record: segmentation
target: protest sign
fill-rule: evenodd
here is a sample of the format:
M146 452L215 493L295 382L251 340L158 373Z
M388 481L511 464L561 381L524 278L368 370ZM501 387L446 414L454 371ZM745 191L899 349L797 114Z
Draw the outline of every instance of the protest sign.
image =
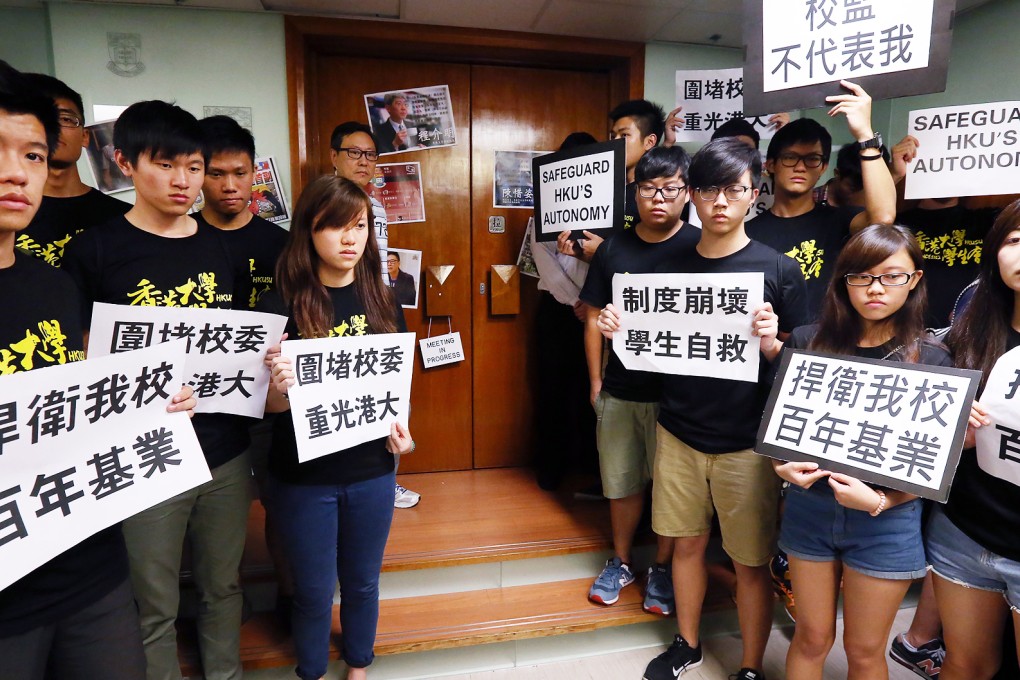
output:
M955 0L898 0L892 3L873 0L744 0L745 74L745 115L761 115L771 111L825 106L825 96L844 93L838 84L842 78L862 86L876 100L945 90L951 44Z
M1020 411L1017 407L1020 403L1017 394L1020 383L1020 347L1011 350L999 358L989 375L984 389L979 400L987 411L992 423L977 429L976 436L977 460L981 469L990 475L1020 486Z
M166 406L181 387L184 371L184 342L174 342L161 347L0 377L0 513L0 590L84 539L139 512L211 479L206 462L187 413L166 413Z
M176 339L184 340L187 353L184 382L192 386L199 401L196 411L234 414L258 418L263 417L270 372L263 362L267 349L278 342L284 331L286 318L279 315L233 310L173 307L150 307L95 303L89 337L88 354L89 358L131 351Z
M676 70L676 107L682 107L683 127L676 131L676 142L694 142L703 144L709 142L713 133L727 121L737 118L743 118L757 129L762 139L770 139L774 133L768 122L769 114L744 118L743 87L744 80L742 68L709 70Z
M1003 102L935 108L910 111L907 131L919 141L916 158L907 167L905 198L914 199L1017 193L1020 181L1020 101Z
M698 274L616 274L613 278L613 303L621 315L622 329L614 333L613 348L625 368L661 373L710 377L755 382L759 379L759 339L751 334L753 310L763 302L764 274L759 273Z
M817 462L821 469L844 473L867 482L945 502L956 470L980 372L795 350L786 350L783 356L757 438L756 452L781 460Z
M554 241L563 230L573 230L575 237L583 237L582 230L593 231L623 227L626 176L624 139L609 142L587 145L538 157L533 160L533 176L539 183L535 196L536 237L538 241Z
M451 333L423 339L419 341L423 362L426 369L462 361L465 359L461 337L459 332L451 332Z
M289 391L299 461L303 462L349 448L364 442L388 436L392 422L407 423L413 366L414 332L286 341L282 342L282 355L293 363L297 383Z

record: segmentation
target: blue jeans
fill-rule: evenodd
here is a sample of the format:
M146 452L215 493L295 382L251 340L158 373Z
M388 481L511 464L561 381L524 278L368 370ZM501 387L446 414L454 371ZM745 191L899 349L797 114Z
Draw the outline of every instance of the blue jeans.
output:
M297 675L305 680L322 678L327 669L334 589L339 580L341 597L342 657L349 667L363 668L371 665L379 610L379 582L384 550L392 520L395 474L391 472L380 477L344 485L293 485L272 478L274 511L293 573L295 589L293 603L292 628L298 662Z

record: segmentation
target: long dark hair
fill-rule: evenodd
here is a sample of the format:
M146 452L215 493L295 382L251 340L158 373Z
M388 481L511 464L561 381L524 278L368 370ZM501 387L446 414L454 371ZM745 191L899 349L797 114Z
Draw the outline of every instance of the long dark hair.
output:
M872 225L852 236L843 248L837 259L823 302L818 331L810 344L810 349L841 354L855 354L863 331L863 322L851 303L844 277L849 273L860 273L874 267L904 248L910 257L916 270L923 269L923 255L914 236L907 228L897 225ZM904 348L898 353L905 362L916 363L920 354L920 344L925 341L925 316L927 301L926 283L923 275L913 290L909 293L904 305L889 318L894 332L893 343Z
M366 211L369 228L368 238L364 252L354 269L355 292L365 308L369 327L377 334L397 331L392 292L382 281L380 255L373 227L374 221L371 202L364 190L349 180L333 176L323 176L310 183L302 193L296 205L288 239L276 266L276 281L284 302L290 308L302 338L327 337L334 324L332 301L318 274L319 259L312 240L312 233L334 225L347 225L358 217L362 211Z
M998 253L1009 234L1020 227L1020 200L1016 200L1001 211L984 240L978 282L971 300L952 327L946 339L947 344L953 352L956 366L982 371L981 390L994 364L1005 351L1012 322L1016 293L1003 282L998 263Z

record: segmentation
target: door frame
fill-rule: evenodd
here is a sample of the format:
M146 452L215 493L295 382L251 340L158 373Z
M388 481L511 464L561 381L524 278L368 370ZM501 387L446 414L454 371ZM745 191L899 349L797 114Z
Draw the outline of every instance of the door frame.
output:
M644 89L645 43L594 39L553 35L390 22L286 15L284 19L286 48L288 101L290 118L291 190L294 197L317 175L329 141L318 138L316 121L309 120L306 83L314 78L318 55L394 58L474 64L556 68L604 72L610 76L610 96L612 101L643 98Z

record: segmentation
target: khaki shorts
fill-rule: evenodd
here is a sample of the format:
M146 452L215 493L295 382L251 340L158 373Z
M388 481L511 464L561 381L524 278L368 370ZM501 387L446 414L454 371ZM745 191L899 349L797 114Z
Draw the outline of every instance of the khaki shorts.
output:
M777 530L778 508L781 480L775 473L769 458L756 454L749 449L725 454L704 454L690 447L658 425L652 507L652 528L656 535L674 537L702 536L710 532L712 515L718 513L725 552L736 562L746 566L754 567L766 564L774 553Z
M596 433L604 497L611 499L623 498L644 492L652 473L656 450L656 431L659 406L657 402L637 402L618 399L603 391L596 398L595 408L597 419Z

